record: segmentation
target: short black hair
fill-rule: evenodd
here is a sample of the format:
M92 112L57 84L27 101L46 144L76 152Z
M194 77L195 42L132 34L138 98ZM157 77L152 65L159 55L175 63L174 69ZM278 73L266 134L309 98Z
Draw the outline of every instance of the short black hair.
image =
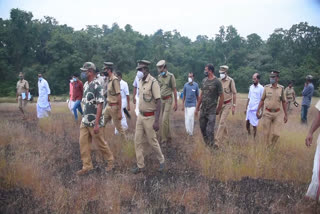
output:
M207 69L210 70L214 73L215 70L213 64L210 64L210 63L205 66L205 67L209 68Z
M116 72L116 74L117 76L122 78L122 73L120 72Z
M78 73L74 73L73 76L75 77L79 77L79 74Z
M190 75L191 73L194 78L194 73L193 72L189 72Z
M259 73L258 72L256 76L259 81L261 77Z

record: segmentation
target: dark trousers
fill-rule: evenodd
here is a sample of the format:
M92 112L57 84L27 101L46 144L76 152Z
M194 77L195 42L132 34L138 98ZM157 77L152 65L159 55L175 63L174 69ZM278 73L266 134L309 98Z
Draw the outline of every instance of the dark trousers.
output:
M307 117L309 106L305 105L302 105L301 108L301 122L303 123L307 123Z
M209 146L213 146L214 144L214 129L216 117L216 115L215 111L213 112L206 112L200 111L200 117L199 119L201 132L203 136L205 143L209 145Z

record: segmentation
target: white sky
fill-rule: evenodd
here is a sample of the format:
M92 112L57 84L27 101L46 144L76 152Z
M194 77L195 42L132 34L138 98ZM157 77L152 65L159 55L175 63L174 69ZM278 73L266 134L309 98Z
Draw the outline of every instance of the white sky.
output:
M224 26L233 25L243 37L252 33L256 33L266 40L275 28L283 28L288 29L294 24L305 21L312 25L320 27L320 0L195 0L191 1L187 0L164 0L158 1L144 0L52 0L0 0L0 17L4 19L9 19L11 8L17 8L32 12L35 18L40 20L44 16L49 16L53 17L61 24L66 24L78 30L88 25L98 25L107 24L110 28L115 21L122 28L127 24L131 25L133 29L143 34L153 34L159 29L166 31L171 31L175 29L183 35L188 37L194 40L197 35L206 35L210 38L217 34L220 26Z

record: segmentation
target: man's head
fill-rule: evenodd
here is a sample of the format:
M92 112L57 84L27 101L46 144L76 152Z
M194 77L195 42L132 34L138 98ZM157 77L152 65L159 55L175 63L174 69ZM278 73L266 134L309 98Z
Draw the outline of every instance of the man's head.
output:
M220 66L219 72L220 76L221 79L225 79L227 76L227 72L229 68L227 65L224 65Z
M82 68L79 69L82 71L81 76L83 78L87 77L89 79L93 79L96 75L96 67L94 63L90 62L85 62Z
M288 85L289 88L292 88L293 84L293 81L290 81Z
M42 74L40 73L38 73L38 80L42 80Z
M194 81L194 76L193 72L189 72L188 77L188 82L191 83Z
M166 74L167 68L166 62L165 60L161 60L156 64L158 72L161 76L164 76Z
M74 73L72 79L74 80L72 81L77 81L79 77L79 74L78 73Z
M122 80L122 73L120 72L116 72L116 76L117 76L119 80Z
M258 85L258 84L260 80L260 74L259 73L255 73L254 75L253 73L252 80L252 81L254 85Z
M146 60L142 59L144 60L139 60L137 61L138 67L140 65L144 65L148 66L152 63L150 61Z
M104 62L104 64L103 71L105 76L111 76L113 72L113 67L115 65L111 62Z
M307 75L306 78L306 82L310 83L311 81L312 83L313 76L311 75Z
M215 71L213 64L207 64L205 67L205 71L204 72L205 76L215 75L214 74L214 69Z
M149 73L149 69L147 65L141 64L137 66L136 70L139 72L140 71L143 75L141 79L145 79L148 75Z
M23 73L21 71L19 74L19 79L22 80L24 79Z
M273 84L278 83L279 79L279 77L280 71L276 70L271 70L271 72L269 76L270 78L270 83Z

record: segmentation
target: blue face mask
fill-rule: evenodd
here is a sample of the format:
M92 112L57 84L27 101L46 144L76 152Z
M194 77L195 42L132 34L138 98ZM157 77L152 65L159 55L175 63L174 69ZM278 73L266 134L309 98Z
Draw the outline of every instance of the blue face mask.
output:
M160 73L161 76L163 76L167 73L163 71L163 72Z
M76 82L78 80L75 78L73 78L73 81Z
M81 72L81 76L80 74L81 79L86 79L87 77L86 72Z
M270 84L274 84L276 81L276 79L274 78L270 78Z
M38 78L40 82L43 78L41 77L40 77Z

